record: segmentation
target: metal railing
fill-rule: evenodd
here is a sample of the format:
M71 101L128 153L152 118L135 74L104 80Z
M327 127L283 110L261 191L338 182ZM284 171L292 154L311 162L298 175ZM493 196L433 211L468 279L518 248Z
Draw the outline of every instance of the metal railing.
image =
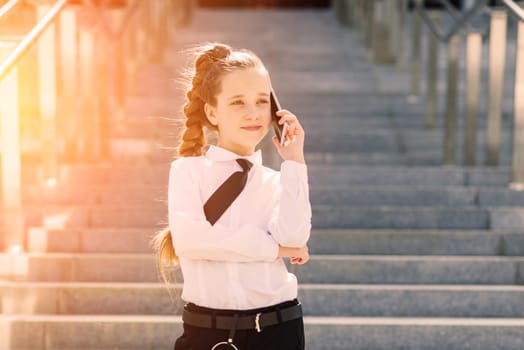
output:
M148 61L161 60L172 34L166 16L173 11L171 0L144 1L138 0L123 1L126 6L112 9L105 7L110 1L77 0L35 1L9 0L0 9L0 25L5 18L16 14L21 4L34 6L36 16L34 28L20 38L0 35L0 100L2 163L2 212L4 240L0 245L15 251L23 249L26 241L22 205L22 192L21 169L22 148L20 104L24 96L18 96L19 86L26 84L35 84L39 98L40 156L41 161L38 177L43 193L56 190L63 180L58 163L66 161L97 161L110 158L109 129L110 116L118 115L116 122L122 121L126 91L126 79L132 79L137 66ZM26 60L34 60L37 71L35 79L19 81L20 63Z
M411 56L409 60L411 71L411 90L410 101L416 101L420 94L422 23L428 28L426 96L426 127L432 128L436 127L438 100L438 42L447 44L447 77L445 117L443 148L443 163L447 165L456 164L459 90L459 49L462 35L466 37L466 98L463 159L464 165L471 166L476 164L477 122L479 112L482 45L483 38L489 38L489 75L485 165L494 166L499 164L501 124L505 64L507 60L506 49L507 21L508 13L517 20L517 34L515 66L515 82L513 98L513 141L512 154L511 187L524 189L524 9L513 0L499 0L500 7L487 8L487 0L474 0L470 7L460 12L447 0L440 0L442 7L454 21L448 30L443 30L438 24L442 12L425 8L422 0L413 0L411 38ZM403 42L407 35L406 20L409 3L405 0L339 0L334 4L341 23L361 30L371 58L380 63L391 63L396 61L400 68L405 69L408 61ZM490 16L489 28L476 28L472 23L481 14ZM377 34L386 31L392 35L381 36ZM383 15L387 9L388 16ZM389 54L378 54L385 51Z

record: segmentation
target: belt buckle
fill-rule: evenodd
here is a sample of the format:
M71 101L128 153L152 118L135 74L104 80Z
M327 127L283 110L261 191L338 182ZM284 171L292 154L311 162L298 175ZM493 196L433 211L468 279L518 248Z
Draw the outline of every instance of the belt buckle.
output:
M257 313L255 319L255 328L259 334L262 330L260 324L260 319L261 313Z

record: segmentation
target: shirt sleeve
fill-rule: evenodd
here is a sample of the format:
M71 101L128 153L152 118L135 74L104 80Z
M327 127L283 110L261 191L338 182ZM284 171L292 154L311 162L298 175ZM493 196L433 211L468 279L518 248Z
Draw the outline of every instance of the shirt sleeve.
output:
M273 261L277 259L278 251L278 244L267 231L253 225L246 224L235 230L216 223L212 226L206 219L196 178L193 174L195 168L183 161L174 161L171 166L169 177L168 196L168 203L169 225L175 250L178 256L193 259L240 262L267 261Z
M312 211L309 199L309 189L307 171L307 165L292 161L284 161L281 166L280 177L280 191L278 203L270 219L269 226L269 230L276 241L283 246L290 247L301 247L307 244L310 236Z

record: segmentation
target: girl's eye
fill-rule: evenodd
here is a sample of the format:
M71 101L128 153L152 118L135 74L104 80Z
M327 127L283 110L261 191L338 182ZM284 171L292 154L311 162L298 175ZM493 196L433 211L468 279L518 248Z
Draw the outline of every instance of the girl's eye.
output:
M232 102L231 101L231 105L240 105L244 103L240 100L236 100Z
M269 103L269 101L265 99L261 99L263 100L259 100L258 102L264 104Z

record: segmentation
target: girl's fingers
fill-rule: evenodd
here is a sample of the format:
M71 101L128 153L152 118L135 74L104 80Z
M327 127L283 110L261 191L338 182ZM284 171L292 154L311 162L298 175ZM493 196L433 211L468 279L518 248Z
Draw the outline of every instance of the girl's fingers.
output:
M292 114L289 110L285 109L282 109L276 112L276 114L280 116L284 115L285 114Z
M290 126L294 125L296 124L298 120L296 116L290 114L286 114L279 119L278 123L282 125L287 122L289 125Z
M309 255L308 255L304 257L291 257L290 259L290 263L293 264L297 264L302 265L308 262L309 258Z
M298 120L296 116L292 113L286 110L281 110L277 112L277 116L281 117L280 118L278 122L280 124L282 124L287 121L290 124Z

